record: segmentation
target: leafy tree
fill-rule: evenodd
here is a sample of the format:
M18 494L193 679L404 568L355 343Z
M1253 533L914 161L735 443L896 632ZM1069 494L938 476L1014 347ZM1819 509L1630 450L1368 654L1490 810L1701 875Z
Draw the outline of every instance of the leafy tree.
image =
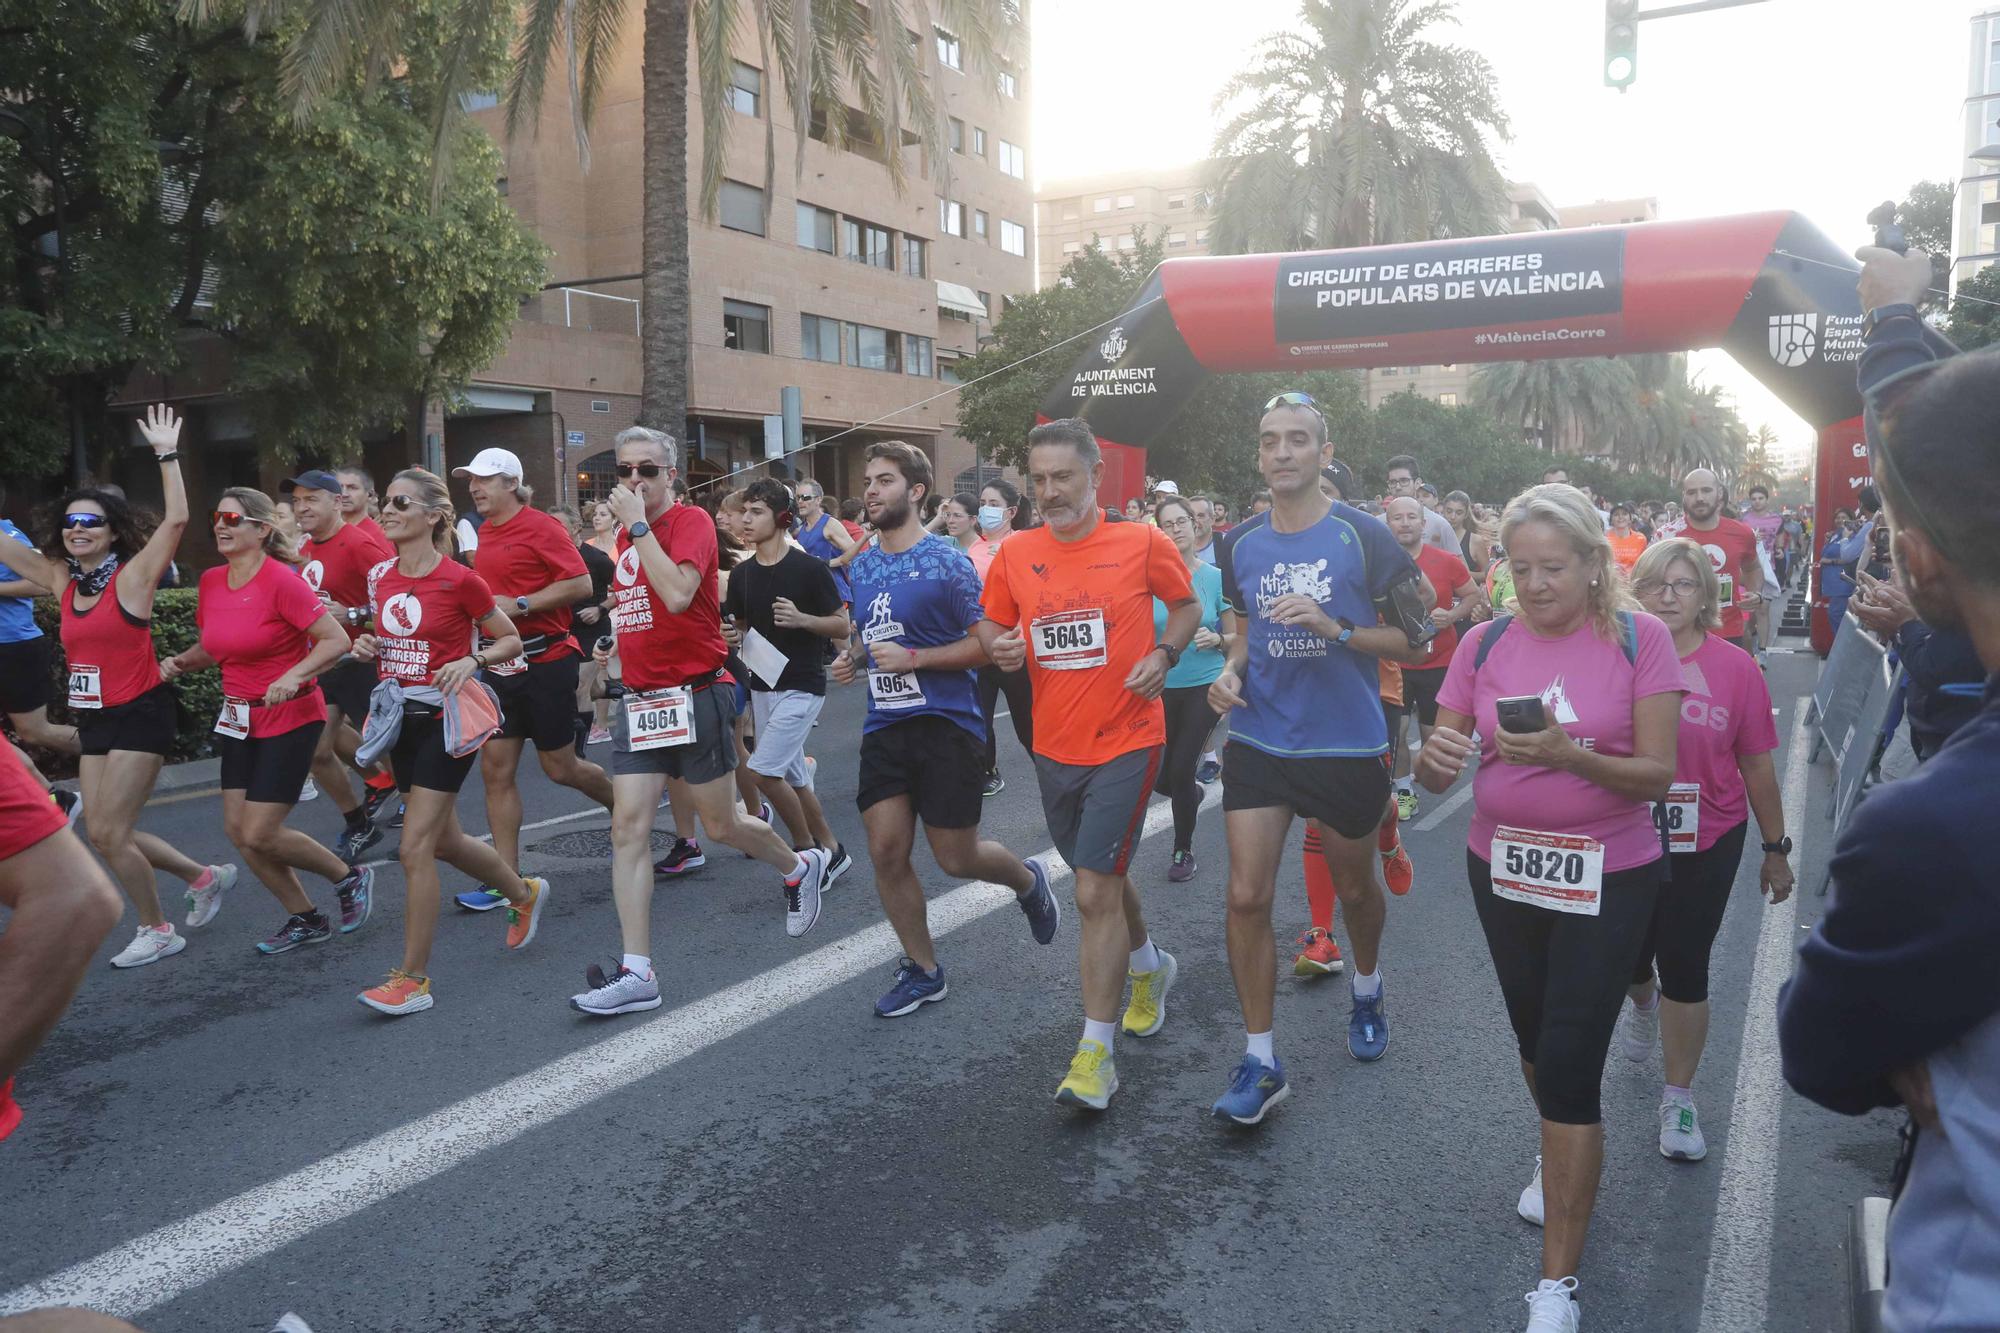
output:
M1489 143L1508 134L1489 63L1475 51L1435 41L1427 33L1456 19L1449 0L1303 0L1297 29L1266 37L1248 69L1225 83L1215 106L1227 117L1216 136L1212 246L1217 253L1335 248L1493 232L1505 211L1505 185Z
M1959 282L1951 306L1944 332L1962 350L1970 351L2000 343L2000 264L1992 264Z

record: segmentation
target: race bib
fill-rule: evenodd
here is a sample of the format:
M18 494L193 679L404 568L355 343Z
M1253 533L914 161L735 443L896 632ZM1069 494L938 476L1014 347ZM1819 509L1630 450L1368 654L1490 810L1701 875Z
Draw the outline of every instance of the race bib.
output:
M1103 667L1107 661L1107 640L1103 612L1098 609L1082 609L1040 618L1031 622L1030 629L1035 660L1045 670L1074 670Z
M502 662L490 663L486 670L497 676L507 677L523 673L527 668L528 664L524 656L517 656Z
M1501 898L1548 910L1591 916L1599 915L1603 874L1604 848L1600 842L1586 836L1554 834L1503 826L1497 828L1491 845L1491 879L1493 892Z
M627 696L625 702L629 750L633 752L688 745L695 739L690 688L683 686Z
M214 730L216 734L237 739L245 739L249 736L250 713L250 701L225 698L222 705Z
M1735 576L1730 573L1718 573L1719 587L1719 605L1725 608L1732 607L1736 603L1735 586Z
M1671 786L1667 797L1655 810L1655 821L1666 832L1668 850L1675 853L1694 852L1698 846L1700 810L1700 785L1695 783L1676 783Z
M923 706L926 700L916 673L904 672L871 671L868 676L871 701L877 709L888 711L905 710Z
M101 709L103 705L100 668L94 666L71 664L68 669L68 706L73 709Z

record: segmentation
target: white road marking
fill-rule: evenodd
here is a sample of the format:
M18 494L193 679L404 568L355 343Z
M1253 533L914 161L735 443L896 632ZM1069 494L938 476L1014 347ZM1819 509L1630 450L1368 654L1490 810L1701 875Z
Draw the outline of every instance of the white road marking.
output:
M1428 832L1435 828L1466 803L1472 799L1474 789L1473 782L1468 777L1463 786L1421 820L1414 825L1414 832Z
M0 1316L50 1306L79 1305L131 1319L340 1220L346 1219L570 1112L574 1112L864 973L887 968L902 952L892 929L882 921L741 982L648 1020L466 1099L0 1296ZM943 937L1016 901L1010 889L973 881L929 902L932 935ZM1162 801L1148 809L1140 837L1150 838L1172 826L1171 805ZM1041 853L1054 885L1070 878L1069 867L1051 849ZM1204 811L1220 803L1220 792L1212 788L1201 802ZM543 826L583 817L584 812L541 822Z
M1799 887L1785 903L1763 908L1738 1059L1735 1090L1721 1170L1698 1333L1759 1333L1766 1328L1783 1091L1776 1021L1778 987L1792 972ZM1803 722L1810 697L1797 700L1782 792L1787 832L1794 838L1794 866L1804 865L1809 739Z

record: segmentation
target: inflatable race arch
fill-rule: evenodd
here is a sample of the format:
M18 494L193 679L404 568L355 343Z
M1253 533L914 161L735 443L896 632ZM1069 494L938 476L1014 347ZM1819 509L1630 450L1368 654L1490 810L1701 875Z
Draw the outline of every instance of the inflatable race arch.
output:
M1118 504L1143 488L1146 445L1210 373L1349 368L1671 352L1714 347L1728 352L1819 432L1813 504L1820 524L1870 479L1855 367L1863 344L1855 261L1798 213L1779 212L1680 222L1656 222L1313 252L1166 259L1154 272L1133 304L1107 328L1041 406L1040 419L1084 416L1105 445L1107 499ZM1823 652L1830 641L1813 562L1812 638Z

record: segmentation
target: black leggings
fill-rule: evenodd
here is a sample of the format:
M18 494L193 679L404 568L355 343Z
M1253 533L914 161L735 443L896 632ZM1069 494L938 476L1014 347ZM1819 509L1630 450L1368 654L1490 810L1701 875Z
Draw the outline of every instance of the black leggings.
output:
M1492 892L1489 862L1467 850L1468 873L1477 910L1523 1061L1533 1067L1541 1118L1555 1123L1587 1125L1601 1122L1600 1088L1605 1060L1633 967L1652 919L1665 867L1659 862L1605 874L1598 917L1558 912L1500 898Z
M1671 855L1670 882L1661 890L1644 947L1632 979L1634 985L1650 980L1657 960L1660 994L1676 1003L1693 1004L1707 1000L1711 949L1720 928L1742 857L1748 821L1736 825L1707 850Z
M989 664L978 669L977 680L982 715L986 726L985 755L986 773L997 773L997 738L994 728L994 716L998 697L1004 694L1008 702L1013 729L1022 748L1033 754L1032 694L1029 675L1026 669L1008 673Z
M1166 744L1154 791L1169 798L1172 805L1175 851L1190 851L1203 792L1195 779L1200 756L1218 716L1207 702L1208 685L1168 688L1161 695L1165 710Z

